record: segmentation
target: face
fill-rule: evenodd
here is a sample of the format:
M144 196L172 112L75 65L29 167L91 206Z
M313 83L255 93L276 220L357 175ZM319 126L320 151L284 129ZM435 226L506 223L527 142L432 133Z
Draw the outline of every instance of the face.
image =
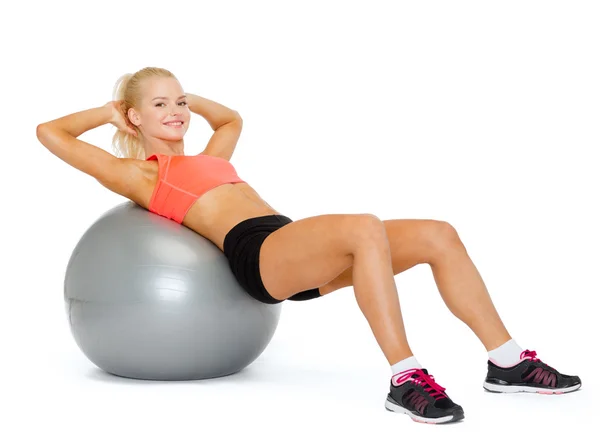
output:
M129 118L133 124L139 127L143 136L147 139L155 138L168 141L177 141L182 140L189 126L190 120L190 112L184 92L177 79L165 77L156 77L147 80L143 86L143 95L141 103L134 109L128 110ZM173 121L182 121L183 125L175 124L167 125Z

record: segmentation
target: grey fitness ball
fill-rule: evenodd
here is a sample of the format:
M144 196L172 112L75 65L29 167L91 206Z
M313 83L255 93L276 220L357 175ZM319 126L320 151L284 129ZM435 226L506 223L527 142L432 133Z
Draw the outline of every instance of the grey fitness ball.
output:
M106 212L86 231L76 246L68 263L64 285L65 303L71 330L77 344L90 361L106 372L123 377L157 380L192 380L219 377L239 372L258 358L272 339L280 318L281 305L268 305L251 298L236 281L224 255L213 243L182 225L147 211L133 202L126 202Z

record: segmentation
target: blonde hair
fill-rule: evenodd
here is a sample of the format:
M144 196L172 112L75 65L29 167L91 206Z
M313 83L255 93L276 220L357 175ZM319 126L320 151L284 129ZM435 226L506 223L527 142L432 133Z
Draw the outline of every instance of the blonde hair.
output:
M122 110L125 116L126 121L131 124L127 115L128 109L137 107L140 103L142 98L142 86L145 80L156 76L177 78L170 71L162 68L152 67L146 67L133 74L129 73L122 75L114 85L113 96L113 101L122 101ZM138 129L138 138L132 135L117 129L112 139L112 145L114 153L120 157L140 159L145 160L145 155L144 149L140 142Z

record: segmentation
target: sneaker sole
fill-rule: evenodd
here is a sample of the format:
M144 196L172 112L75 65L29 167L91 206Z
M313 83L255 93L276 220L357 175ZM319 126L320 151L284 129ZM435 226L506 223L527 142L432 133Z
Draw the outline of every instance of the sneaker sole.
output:
M416 415L410 411L387 398L385 402L385 407L388 411L405 414L409 416L413 421L422 423L431 424L441 424L458 421L464 419L464 413L455 414L437 418L429 418Z
M562 394L572 392L580 388L581 384L561 389L541 388L532 387L528 386L506 385L493 384L484 381L483 386L485 390L495 393L527 393L550 394Z

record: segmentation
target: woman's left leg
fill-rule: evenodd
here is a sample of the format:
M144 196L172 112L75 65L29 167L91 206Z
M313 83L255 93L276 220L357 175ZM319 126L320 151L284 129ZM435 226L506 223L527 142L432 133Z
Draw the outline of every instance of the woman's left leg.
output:
M449 310L458 318L470 327L488 351L500 346L511 338L499 316L486 287L477 269L470 258L456 230L449 223L435 220L386 220L384 223L391 251L394 276L419 264L429 264L439 291ZM324 295L345 287L352 285L352 266L329 283L319 288L320 294Z

